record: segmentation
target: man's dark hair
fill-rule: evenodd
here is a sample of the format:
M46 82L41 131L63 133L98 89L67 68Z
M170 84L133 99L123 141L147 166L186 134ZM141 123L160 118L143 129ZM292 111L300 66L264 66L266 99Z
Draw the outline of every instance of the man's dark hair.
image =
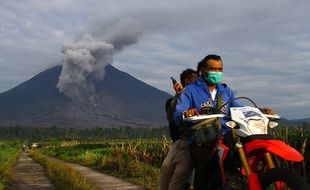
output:
M208 60L211 60L222 61L221 57L217 55L213 54L209 54L211 55L208 55L198 63L197 70L199 66L199 69L202 68L208 69L207 68L208 65L207 64ZM199 71L198 69L197 71Z
M197 74L199 77L199 72L201 69L202 68L203 68L204 63L202 59L199 63L198 61L197 68Z
M195 75L196 73L197 72L192 69L189 69L189 68L185 70L180 74L180 80L183 87L185 87L185 80L190 78L194 72Z

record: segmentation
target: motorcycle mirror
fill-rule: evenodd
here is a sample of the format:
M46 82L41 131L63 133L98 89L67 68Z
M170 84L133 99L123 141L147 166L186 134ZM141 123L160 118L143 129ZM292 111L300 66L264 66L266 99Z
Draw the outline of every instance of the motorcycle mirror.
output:
M269 127L270 128L274 128L278 126L278 123L276 122L271 121L271 123L270 121L268 125Z
M229 128L235 128L237 125L237 123L233 121L230 121L225 123Z

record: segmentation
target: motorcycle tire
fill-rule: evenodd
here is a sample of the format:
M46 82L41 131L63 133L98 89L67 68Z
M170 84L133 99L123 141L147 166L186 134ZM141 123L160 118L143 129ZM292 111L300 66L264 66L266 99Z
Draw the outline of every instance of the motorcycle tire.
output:
M284 182L285 184L285 186L289 187L284 189L295 190L309 190L310 188L310 187L302 176L300 176L292 171L288 169L284 168L275 168L267 170L265 173L264 173L259 176L260 181L262 186L262 189L266 190L271 189L275 189L269 186L272 184L275 184L275 182Z

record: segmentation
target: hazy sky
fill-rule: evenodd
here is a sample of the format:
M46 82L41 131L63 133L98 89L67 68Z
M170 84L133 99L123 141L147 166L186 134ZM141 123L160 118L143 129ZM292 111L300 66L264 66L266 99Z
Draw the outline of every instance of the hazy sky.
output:
M121 20L134 20L139 26L141 33L135 43L125 47L114 53L113 66L157 88L172 94L170 75L178 79L181 71L187 68L196 68L197 63L207 54L220 54L224 63L224 81L236 91L238 96L247 96L256 101L259 106L272 108L281 115L289 119L310 117L310 90L308 82L310 78L310 12L310 0L259 0L255 1L237 0L232 1L226 0L159 0L155 1L141 0L55 0L51 1L37 0L2 0L0 6L0 93L8 90L30 78L49 67L62 64L64 56L61 51L64 44L71 43L81 40L85 33L98 38L105 39L115 32L112 27ZM137 25L122 28L123 33L136 32Z

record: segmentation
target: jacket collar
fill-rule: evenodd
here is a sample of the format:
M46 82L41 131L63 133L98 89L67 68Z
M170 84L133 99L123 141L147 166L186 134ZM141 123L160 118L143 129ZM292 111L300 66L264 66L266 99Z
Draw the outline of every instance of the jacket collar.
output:
M203 76L201 76L194 82L199 86L200 86L204 88L208 88L206 82L204 80ZM222 84L218 84L217 87L217 94L222 94L225 89L227 86L225 83L220 83Z

